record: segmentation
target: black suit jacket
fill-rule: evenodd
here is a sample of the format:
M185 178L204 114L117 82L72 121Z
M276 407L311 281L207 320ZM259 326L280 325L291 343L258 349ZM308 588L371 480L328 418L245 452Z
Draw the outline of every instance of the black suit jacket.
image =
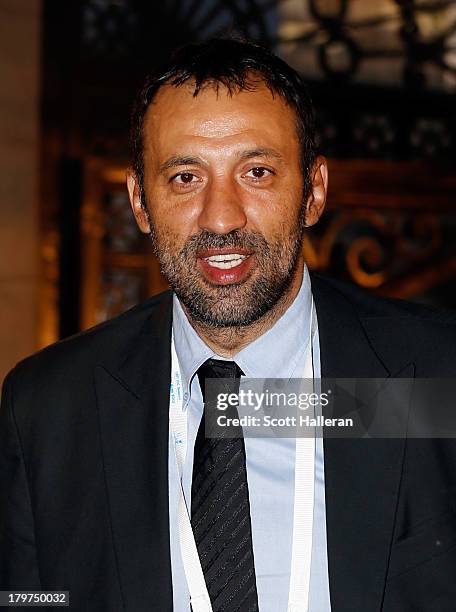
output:
M172 609L168 508L168 415L172 297L168 291L95 328L54 345L21 362L5 379L0 422L0 589L70 590L71 610L85 611L168 612ZM333 612L454 612L456 607L456 443L451 440L352 440L324 439L329 579ZM319 325L322 377L454 376L456 368L456 325L452 316L402 302L376 299L348 286L312 275L312 287Z

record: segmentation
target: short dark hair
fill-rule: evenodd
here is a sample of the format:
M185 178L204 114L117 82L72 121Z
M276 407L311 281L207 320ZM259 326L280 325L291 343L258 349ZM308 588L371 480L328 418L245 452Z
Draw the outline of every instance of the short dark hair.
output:
M255 89L255 76L264 82L273 94L278 94L295 111L297 120L297 131L301 149L301 166L304 178L304 195L307 196L310 186L310 173L316 157L315 130L315 112L307 88L299 74L285 62L264 48L256 44L236 39L220 38L201 43L192 43L178 49L167 62L148 76L137 97L132 113L131 142L133 169L137 177L141 191L141 197L144 205L143 123L147 110L158 91L165 83L177 87L188 81L194 81L194 97L207 84L226 87L231 94Z

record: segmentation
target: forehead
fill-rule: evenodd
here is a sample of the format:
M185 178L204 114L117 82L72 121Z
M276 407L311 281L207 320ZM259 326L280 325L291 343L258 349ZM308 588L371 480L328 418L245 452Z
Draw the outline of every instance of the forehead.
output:
M233 145L237 142L245 144L250 140L252 145L272 146L281 149L296 148L298 142L296 114L278 94L274 94L263 82L257 82L253 90L243 90L231 93L225 86L207 85L194 97L194 83L186 83L178 87L166 85L161 88L146 113L143 133L145 153L149 152L165 155L170 153L175 147Z

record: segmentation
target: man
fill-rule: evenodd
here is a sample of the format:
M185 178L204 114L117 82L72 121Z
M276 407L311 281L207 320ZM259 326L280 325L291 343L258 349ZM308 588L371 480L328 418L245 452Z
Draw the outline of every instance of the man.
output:
M259 47L238 41L220 40L182 49L161 71L150 77L139 96L134 117L134 164L127 181L133 211L141 231L149 233L164 273L173 289L94 329L54 345L20 363L5 380L0 429L0 589L69 590L71 610L181 611L195 610L348 612L453 611L456 596L455 449L452 440L315 439L315 465L305 484L312 493L310 549L296 561L295 483L298 442L290 438L236 438L215 440L205 437L202 416L210 413L205 380L218 376L237 390L241 378L299 378L311 369L311 377L452 377L456 358L454 321L420 307L373 298L347 286L309 275L301 252L303 233L322 215L327 191L327 164L315 151L313 111L301 80L291 68ZM185 422L180 438L169 419L173 414ZM304 585L297 600L288 595L295 579Z

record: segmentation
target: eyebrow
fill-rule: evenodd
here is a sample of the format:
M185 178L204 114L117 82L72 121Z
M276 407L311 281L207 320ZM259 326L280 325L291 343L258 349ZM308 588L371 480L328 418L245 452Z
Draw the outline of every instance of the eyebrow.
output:
M200 158L192 156L173 156L160 165L160 174L172 168L188 165L194 165L199 166L203 165L203 161ZM258 157L270 157L282 161L283 157L280 153L273 149L269 148L257 148L253 149L247 150L238 154L239 159L246 160Z
M191 156L172 156L165 162L160 166L160 172L163 172L169 169L185 165L202 165L202 161L200 158Z
M245 160L251 159L257 157L268 157L273 158L279 160L283 160L283 156L275 150L270 148L258 148L250 150L244 151L239 155L240 159Z

